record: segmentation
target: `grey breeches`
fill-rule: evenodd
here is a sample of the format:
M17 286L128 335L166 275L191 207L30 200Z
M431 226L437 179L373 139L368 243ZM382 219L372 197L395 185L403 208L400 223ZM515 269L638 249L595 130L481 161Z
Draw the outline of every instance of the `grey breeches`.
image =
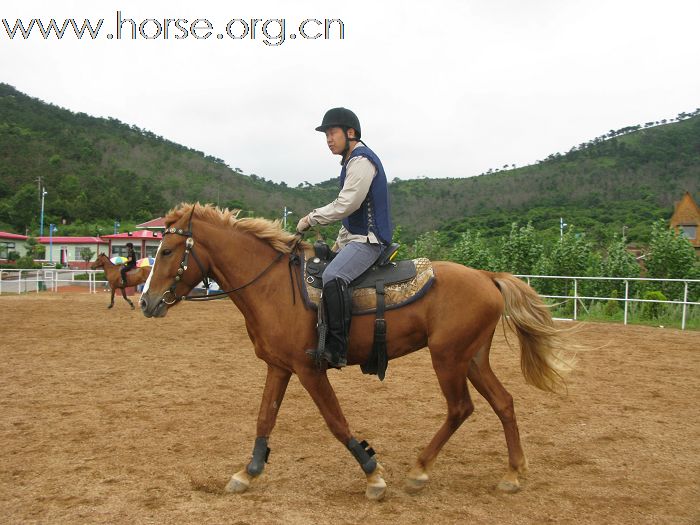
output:
M375 244L356 242L350 242L341 250L326 268L322 277L324 283L330 282L331 280L339 278L348 284L363 273L374 264L381 254L383 249L381 245Z

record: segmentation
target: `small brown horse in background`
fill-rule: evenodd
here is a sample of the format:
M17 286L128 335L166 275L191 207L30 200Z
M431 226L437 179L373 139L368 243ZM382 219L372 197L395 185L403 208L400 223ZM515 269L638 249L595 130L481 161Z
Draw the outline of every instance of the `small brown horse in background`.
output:
M110 310L114 305L115 290L120 289L123 297L134 310L135 308L133 303L126 295L125 287L129 287L133 287L146 282L150 274L151 267L146 267L136 268L127 272L127 282L126 286L122 284L121 271L122 265L114 265L105 253L101 253L91 265L91 269L103 268L111 289L111 301L108 307Z
M145 317L162 317L201 281L212 276L243 314L256 355L267 363L267 376L259 412L253 456L247 467L233 475L226 488L230 492L244 492L263 470L269 451L267 444L292 373L296 374L320 411L333 435L353 454L367 476L366 497L380 500L386 492L383 470L366 442L358 443L351 432L325 370L320 370L305 351L317 344L316 314L298 298L293 302L295 284L290 281L290 260L300 239L280 229L279 223L257 218L237 218L237 213L212 207L184 203L167 214L165 233L140 302ZM489 352L494 332L505 312L521 344L521 368L527 383L552 392L561 382L561 373L568 365L554 348L558 332L548 310L534 290L511 274L480 271L450 262L434 262L435 282L423 298L401 308L386 311L388 359L394 359L428 346L436 375L448 406L444 422L408 474L406 489L413 492L421 490L428 482L428 471L444 444L475 409L468 390L467 378L494 409L503 424L509 457L508 469L497 488L511 493L519 489L519 477L528 465L520 441L512 398L493 373L489 363ZM367 361L372 347L374 315L353 316L349 340L348 365L356 365Z

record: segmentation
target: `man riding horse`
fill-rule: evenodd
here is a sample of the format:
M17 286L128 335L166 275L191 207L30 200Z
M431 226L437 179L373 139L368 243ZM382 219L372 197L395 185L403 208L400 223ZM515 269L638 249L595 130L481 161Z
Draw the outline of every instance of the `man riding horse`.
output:
M127 285L127 272L135 268L136 266L136 256L134 248L133 243L129 242L126 244L127 250L127 261L121 269L121 275L123 287Z
M349 109L341 107L328 110L316 130L325 133L327 145L333 154L341 156L340 191L336 199L323 207L315 209L299 221L296 231L303 232L316 225L326 225L341 219L342 223L334 248L337 253L322 275L323 285L322 300L328 323L328 336L325 346L324 357L329 367L340 368L346 366L347 347L351 318L351 293L348 287L351 282L362 274L376 262L385 248L391 244L393 227L391 222L387 179L380 159L361 139L361 127L358 117Z

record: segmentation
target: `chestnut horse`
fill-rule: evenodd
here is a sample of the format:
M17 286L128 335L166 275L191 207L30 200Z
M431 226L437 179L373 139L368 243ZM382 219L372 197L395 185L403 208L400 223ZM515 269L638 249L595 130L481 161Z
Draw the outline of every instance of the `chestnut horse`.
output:
M91 265L91 269L103 268L111 289L111 302L107 308L111 309L114 305L115 290L120 289L123 297L134 310L135 308L133 302L127 297L125 287L122 283L121 272L122 265L116 265L102 252ZM151 271L151 267L136 268L127 272L127 282L126 287L133 287L139 284L145 283Z
M145 317L162 317L201 281L213 277L242 313L256 355L267 363L267 375L257 421L257 432L252 459L244 469L234 474L225 489L230 492L244 492L263 470L269 451L267 445L292 373L296 374L320 411L331 432L355 456L367 478L366 497L381 500L385 492L384 471L366 442L359 443L353 436L324 369L320 369L305 351L317 345L316 312L306 307L298 294L297 282L290 279L293 258L299 247L307 249L309 245L281 229L278 222L259 218L237 218L238 213L205 205L184 203L167 214L165 233L140 302ZM387 328L386 344L389 360L428 347L441 390L447 402L447 417L408 474L406 489L413 492L421 490L428 482L428 471L445 443L474 410L466 378L490 404L502 422L509 456L508 469L497 487L505 493L519 490L519 476L526 470L527 462L520 441L512 399L489 366L489 352L494 332L505 311L521 346L521 368L527 382L543 390L554 391L561 383L561 374L569 364L560 357L555 344L558 333L547 308L533 289L510 274L484 272L449 262L434 262L435 282L422 299L385 313ZM353 316L349 340L348 365L357 365L367 361L373 344L374 314Z

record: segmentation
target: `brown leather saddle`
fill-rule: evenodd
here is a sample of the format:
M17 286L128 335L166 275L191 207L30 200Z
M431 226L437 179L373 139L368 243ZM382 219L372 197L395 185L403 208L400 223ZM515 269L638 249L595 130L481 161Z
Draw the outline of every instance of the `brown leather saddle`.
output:
M369 360L360 367L365 374L377 374L382 381L388 365L386 350L386 323L384 316L385 310L399 308L417 300L427 292L434 280L434 270L429 260L424 258L410 260L392 261L400 245L395 243L386 248L382 255L375 264L350 284L352 299L352 309L353 315L376 313L373 348ZM312 255L308 253L303 263L302 275L305 284L302 288L306 304L314 309L319 307L323 285L322 274L335 255L323 241L316 241Z

